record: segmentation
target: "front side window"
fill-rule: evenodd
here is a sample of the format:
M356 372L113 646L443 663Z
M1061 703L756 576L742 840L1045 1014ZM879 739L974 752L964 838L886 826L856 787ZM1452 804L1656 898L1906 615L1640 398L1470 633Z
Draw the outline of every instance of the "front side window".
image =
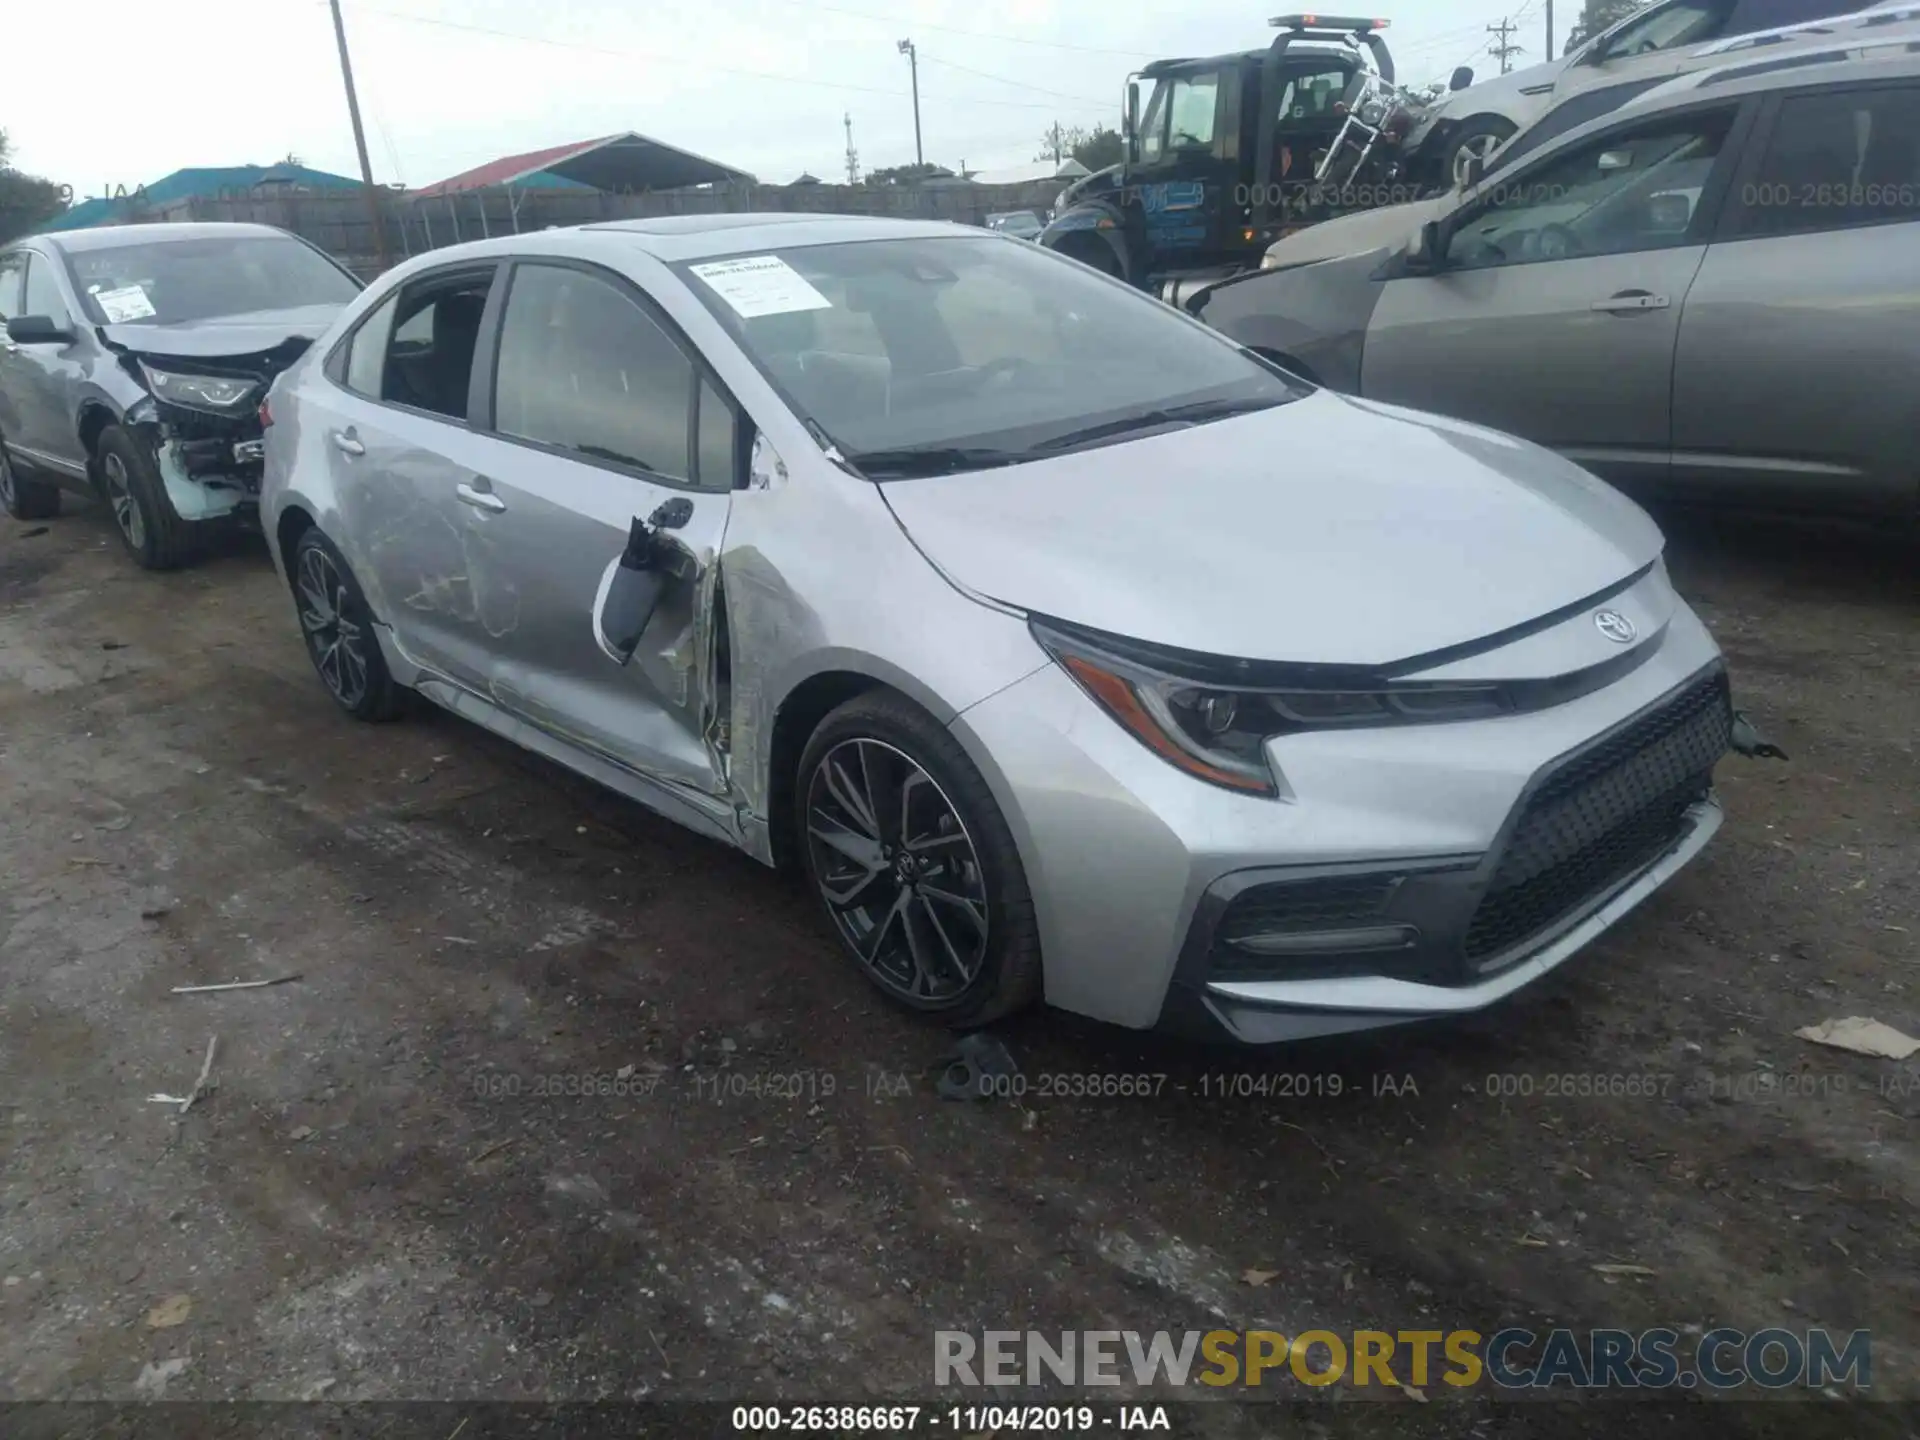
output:
M738 425L734 410L711 382L703 379L699 388L697 427L697 479L702 489L718 491L732 488L738 467Z
M359 292L359 284L313 248L288 236L245 236L235 238L185 239L150 242L133 241L104 249L81 249L70 256L74 278L91 322L98 324L170 324L316 306L346 306Z
M48 316L58 325L67 325L70 320L68 308L54 275L53 262L41 255L31 255L29 259L21 311L23 315Z
M815 423L870 479L892 479L1006 463L1118 439L1141 429L1199 423L1285 403L1304 393L1239 350L1160 303L1040 248L981 237L895 239L828 244L677 267L687 283L800 416Z
M1214 141L1218 103L1219 75L1213 72L1158 80L1142 119L1141 156L1144 163L1184 149L1209 149Z
M23 313L19 307L28 255L26 251L13 251L0 255L0 322Z
M1490 182L1491 199L1470 208L1451 236L1445 259L1455 268L1478 268L1648 250L1686 242L1707 179L1729 130L1733 112L1729 108L1668 120L1589 142L1534 168Z
M1920 219L1920 87L1905 86L1794 95L1781 104L1757 172L1736 197L1742 209L1737 232L1744 236L1782 235Z
M690 443L695 367L671 337L619 285L581 270L526 262L515 267L501 330L495 394L495 426L501 433L675 480L692 477Z
M370 398L381 398L387 350L392 332L397 297L390 296L362 321L349 341L343 381L349 389Z
M1675 0L1669 4L1655 6L1630 21L1603 41L1602 59L1612 61L1708 41L1719 35L1732 9L1731 0Z

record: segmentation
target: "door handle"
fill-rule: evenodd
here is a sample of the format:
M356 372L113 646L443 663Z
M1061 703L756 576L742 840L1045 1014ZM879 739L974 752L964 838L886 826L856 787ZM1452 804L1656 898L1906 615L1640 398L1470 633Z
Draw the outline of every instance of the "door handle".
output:
M483 488L463 482L456 486L456 496L461 502L490 513L501 513L508 507L490 488Z
M1670 297L1642 290L1620 292L1610 297L1592 303L1590 309L1595 312L1610 313L1637 313L1670 308Z
M346 455L357 457L365 454L365 445L357 439L351 430L344 432L333 432L330 437L337 450Z

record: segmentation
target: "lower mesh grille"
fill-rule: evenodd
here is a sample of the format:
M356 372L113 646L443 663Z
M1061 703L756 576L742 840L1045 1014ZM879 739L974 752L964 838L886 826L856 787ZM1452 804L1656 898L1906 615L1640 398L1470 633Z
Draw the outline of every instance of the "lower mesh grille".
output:
M1399 877L1388 873L1260 884L1243 891L1227 907L1214 929L1210 962L1213 973L1224 976L1271 970L1276 961L1241 950L1233 941L1259 935L1306 934L1363 927L1380 919ZM1297 960L1286 967L1291 973L1305 973L1314 966Z
M1727 748L1731 725L1728 681L1722 670L1694 683L1632 724L1563 762L1530 795L1504 849L1492 881L1469 926L1464 945L1467 962L1482 971L1507 952L1589 906L1659 856L1680 837L1687 808L1708 790L1714 765Z

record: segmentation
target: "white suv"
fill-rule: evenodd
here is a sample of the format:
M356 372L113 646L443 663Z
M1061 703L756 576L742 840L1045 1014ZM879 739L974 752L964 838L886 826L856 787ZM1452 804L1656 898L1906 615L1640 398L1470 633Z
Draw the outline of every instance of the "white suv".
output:
M1487 159L1508 140L1578 95L1592 100L1564 118L1577 123L1607 112L1630 96L1683 72L1717 63L1728 51L1746 46L1799 41L1831 33L1828 22L1844 16L1849 25L1896 23L1920 18L1920 6L1905 0L1868 6L1861 0L1656 0L1554 60L1459 89L1430 110L1409 138L1409 151L1435 183L1458 186L1468 158Z

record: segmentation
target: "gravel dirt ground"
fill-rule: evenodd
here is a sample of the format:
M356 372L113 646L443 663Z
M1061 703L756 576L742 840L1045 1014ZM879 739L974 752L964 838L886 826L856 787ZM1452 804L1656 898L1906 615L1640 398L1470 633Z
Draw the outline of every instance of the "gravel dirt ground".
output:
M1672 518L1674 574L1730 654L1737 697L1792 762L1723 764L1729 823L1700 861L1573 965L1471 1022L1250 1054L1189 1048L1038 1013L999 1029L1027 1075L1162 1075L1153 1097L951 1103L932 1087L948 1037L886 1007L842 961L796 886L434 710L376 729L339 716L309 671L286 595L254 540L167 577L135 571L98 512L70 507L45 529L0 521L0 1391L14 1399L860 1399L929 1393L933 1330L1580 1326L1872 1329L1874 1395L1920 1400L1919 1067L1811 1046L1796 1027L1862 1014L1920 1034L1920 583L1909 536ZM1804 1434L1839 1408L1693 1401L1678 1407L1595 1403L1555 1413L1555 1433ZM1354 1391L1293 1433L1368 1433L1449 1412L1449 1434L1521 1434L1540 1408L1486 1399L1364 1406ZM1241 1407L1220 1406L1206 1433L1279 1433ZM148 1097L189 1092L217 1035L211 1089L185 1113ZM276 987L180 996L171 987L286 976ZM1850 1410L1835 1433L1869 1434L1891 1408Z

